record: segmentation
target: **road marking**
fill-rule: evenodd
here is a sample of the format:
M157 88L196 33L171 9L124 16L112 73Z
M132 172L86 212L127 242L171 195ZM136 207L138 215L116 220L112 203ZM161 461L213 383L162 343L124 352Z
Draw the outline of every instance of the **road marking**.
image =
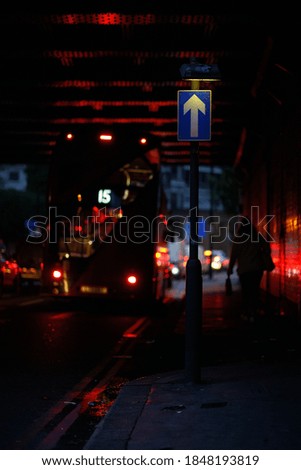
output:
M34 299L18 303L17 306L24 306L34 304L40 303L44 302L45 299L39 298L38 299Z
M130 327L124 332L122 336L125 338L134 338L138 336L140 332L139 328L142 326L144 330L144 326L143 325L149 320L145 317L142 317L142 318L138 320Z
M83 413L88 409L90 402L95 400L98 396L106 390L112 380L128 359L132 357L129 353L135 345L135 341L128 341L129 337L135 339L150 325L150 320L146 317L142 317L123 333L121 340L117 342L114 351L108 354L105 360L91 371L70 391L45 414L26 435L26 442L30 444L38 441L34 448L46 450L54 449L58 442L66 433L71 426L79 417ZM45 429L51 427L51 422L55 423L54 427L45 435ZM75 403L75 407L71 410L66 409L71 403ZM45 436L42 440L39 440L40 433ZM63 414L62 418L58 420L60 414ZM131 334L136 336L127 336Z

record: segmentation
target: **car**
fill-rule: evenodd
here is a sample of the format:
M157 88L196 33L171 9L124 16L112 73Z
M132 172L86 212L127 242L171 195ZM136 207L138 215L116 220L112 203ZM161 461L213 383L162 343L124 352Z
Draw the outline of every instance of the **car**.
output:
M8 291L16 293L19 293L20 287L20 271L19 266L16 260L12 258L7 256L3 253L0 253L0 297L4 292Z
M20 282L20 288L22 292L32 291L30 290L39 291L42 287L42 281L43 259L43 248L39 245L32 243L28 243L24 240L21 240L16 247L16 259L19 266Z
M229 259L223 250L212 250L212 254L211 255L211 250L205 250L202 262L202 267L203 273L209 273L210 267L210 260L211 262L211 269L214 271L220 271L227 270L229 263Z
M40 266L35 263L30 263L32 264L28 264L20 266L19 270L20 274L20 283L22 291L26 289L28 289L33 290L31 289L40 290L41 288L42 281L41 279L42 275L41 266Z

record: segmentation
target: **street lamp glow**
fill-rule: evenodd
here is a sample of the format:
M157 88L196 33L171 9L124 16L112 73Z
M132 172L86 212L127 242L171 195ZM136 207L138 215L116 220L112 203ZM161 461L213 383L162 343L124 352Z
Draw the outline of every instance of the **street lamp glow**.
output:
M213 64L209 65L199 63L195 58L191 58L189 64L183 64L180 68L180 73L183 80L192 81L221 81L221 76L219 68L217 64Z

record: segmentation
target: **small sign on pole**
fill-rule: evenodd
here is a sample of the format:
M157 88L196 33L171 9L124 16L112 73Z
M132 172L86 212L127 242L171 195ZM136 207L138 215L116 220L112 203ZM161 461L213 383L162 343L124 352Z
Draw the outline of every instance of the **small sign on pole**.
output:
M211 141L211 90L182 90L178 92L178 141Z

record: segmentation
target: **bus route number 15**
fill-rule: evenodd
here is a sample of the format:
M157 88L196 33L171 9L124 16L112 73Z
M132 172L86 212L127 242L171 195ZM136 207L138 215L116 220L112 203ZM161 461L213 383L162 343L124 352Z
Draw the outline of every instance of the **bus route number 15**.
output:
M111 200L111 189L100 189L98 193L98 201L99 203L108 204Z

